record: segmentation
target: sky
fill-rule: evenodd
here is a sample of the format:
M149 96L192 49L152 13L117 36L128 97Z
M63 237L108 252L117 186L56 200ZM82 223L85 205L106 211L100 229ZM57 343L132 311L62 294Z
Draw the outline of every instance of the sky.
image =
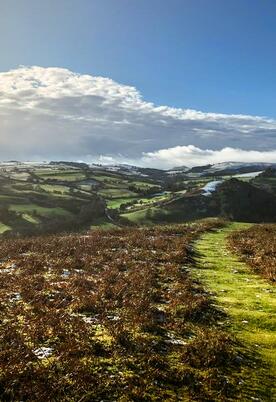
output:
M130 163L155 167L167 167L221 162L227 160L276 162L276 51L276 2L272 0L169 0L0 0L0 159L69 159L110 163Z

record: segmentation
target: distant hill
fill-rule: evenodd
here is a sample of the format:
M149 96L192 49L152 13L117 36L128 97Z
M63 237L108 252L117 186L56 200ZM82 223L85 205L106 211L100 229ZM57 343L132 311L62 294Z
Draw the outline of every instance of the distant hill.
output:
M208 217L223 217L231 220L249 222L276 222L276 196L266 191L248 183L235 179L230 179L218 185L216 190L208 196L199 193L189 194L182 198L174 201L169 204L163 210L163 214L158 212L159 220L172 221L186 221Z
M117 226L133 224L144 224L173 222L183 222L208 217L223 216L232 220L259 222L276 222L276 164L254 164L230 162L222 164L199 166L186 170L185 166L169 171L151 168L145 168L128 165L100 165L62 161L55 162L18 162L0 163L0 235L12 235L46 233L62 231L78 231L93 227ZM240 173L250 170L254 171L250 173Z
M59 161L52 161L48 164L51 166L51 165L56 166L66 166L76 168L88 168L89 166L88 164L81 162L77 162Z
M224 163L210 164L199 166L195 166L191 168L188 168L184 166L175 167L166 171L167 175L176 177L179 176L190 178L197 177L205 177L228 176L235 176L240 174L244 174L256 172L261 172L269 168L276 168L276 163L260 163L230 162L222 162Z
M260 177L275 178L276 178L276 167L270 167L268 168L260 174Z
M207 171L214 165L209 164L208 165L198 166L193 167L188 171L191 173L202 173Z
M208 165L200 167L194 167L190 169L187 173L192 173L199 172L203 176L216 176L233 175L247 173L263 171L264 170L271 167L275 167L276 169L276 164L270 163L254 163L232 162L226 162L224 163L220 163L212 165Z
M91 163L90 168L95 170L95 169L108 172L111 173L129 176L149 178L155 180L161 180L165 178L166 176L166 171L161 169L140 167L132 165L124 164L97 165Z
M222 183L218 188L214 195L218 202L220 210L220 215L232 220L254 222L276 222L276 199L275 195L248 183L236 179L232 179Z

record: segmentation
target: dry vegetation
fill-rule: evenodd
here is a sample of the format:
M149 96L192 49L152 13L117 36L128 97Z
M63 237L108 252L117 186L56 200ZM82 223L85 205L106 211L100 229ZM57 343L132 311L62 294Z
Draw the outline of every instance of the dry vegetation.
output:
M274 283L276 280L276 224L266 224L264 225L255 225L248 229L232 233L229 239L231 248L240 255L260 274Z
M85 236L69 235L2 241L0 249L0 393L4 401L170 401L183 400L222 401L233 395L235 388L232 371L240 362L234 343L215 322L222 317L214 307L208 293L196 282L191 280L189 272L193 262L191 243L199 234L219 224L217 221L198 224L92 233Z

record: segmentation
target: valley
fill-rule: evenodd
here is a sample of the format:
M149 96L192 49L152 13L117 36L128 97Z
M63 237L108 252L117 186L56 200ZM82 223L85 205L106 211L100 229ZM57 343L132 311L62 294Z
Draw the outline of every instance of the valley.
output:
M215 167L186 169L182 168L167 171L135 167L126 165L108 166L69 162L33 163L8 162L0 164L0 234L6 236L86 230L100 227L105 228L134 225L164 223L179 223L202 218L218 216L230 219L246 221L275 221L276 179L272 173L262 173L261 168L266 169L267 165L252 165L232 164ZM258 213L254 213L254 209L258 209ZM260 203L267 206L260 207ZM259 201L258 206L253 204Z

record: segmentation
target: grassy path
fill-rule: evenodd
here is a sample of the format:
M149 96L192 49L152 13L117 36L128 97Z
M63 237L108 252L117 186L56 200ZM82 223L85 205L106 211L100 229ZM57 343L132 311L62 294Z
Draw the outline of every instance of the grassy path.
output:
M260 360L245 371L241 378L241 383L244 383L244 393L239 400L244 401L248 400L263 401L276 401L276 394L273 388L273 378L276 374L276 299L275 295L276 289L265 280L253 273L251 269L227 248L226 239L231 231L247 228L248 224L234 223L216 232L205 233L196 244L196 248L199 254L198 265L195 274L214 296L215 303L227 313L227 319L220 324L232 332L235 336L245 347L248 352Z

